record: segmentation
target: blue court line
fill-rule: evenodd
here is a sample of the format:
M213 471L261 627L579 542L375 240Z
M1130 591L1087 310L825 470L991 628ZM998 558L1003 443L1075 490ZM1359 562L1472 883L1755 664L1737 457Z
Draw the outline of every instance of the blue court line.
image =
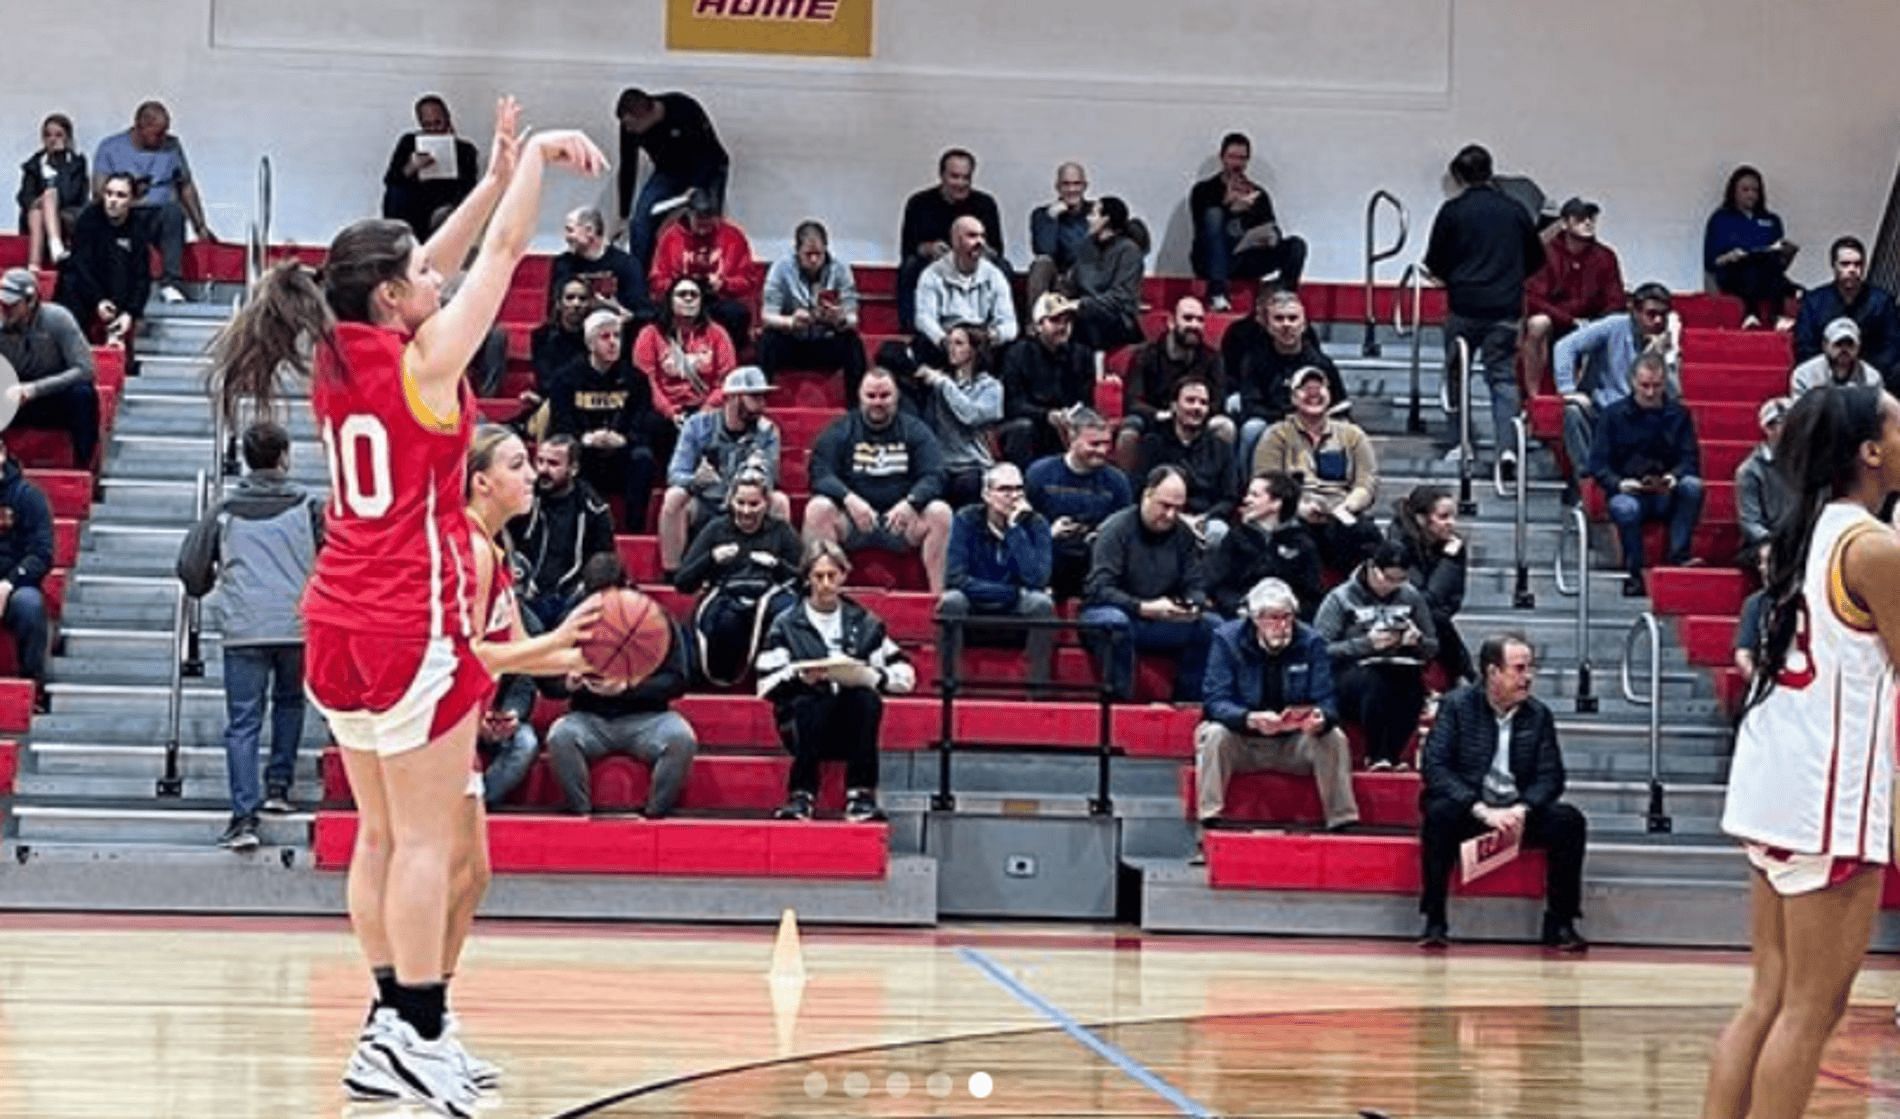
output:
M1054 1023L1072 1038L1166 1101L1181 1114L1199 1119L1217 1119L1217 1113L1185 1095L1124 1051L1091 1031L1065 1012L1019 982L984 952L961 946L957 951L961 958L1022 1003Z

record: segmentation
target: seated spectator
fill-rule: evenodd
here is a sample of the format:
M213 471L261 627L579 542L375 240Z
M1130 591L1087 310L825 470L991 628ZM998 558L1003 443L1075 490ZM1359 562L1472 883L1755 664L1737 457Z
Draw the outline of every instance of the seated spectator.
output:
M937 611L942 619L962 619L971 616L1006 616L1045 622L1056 618L1054 600L1049 590L1053 553L1049 522L1028 503L1021 471L1011 462L990 466L983 477L981 503L961 508L952 520L945 586ZM1023 631L1028 661L1028 684L1033 697L1050 683L1055 629L1033 626ZM954 665L966 638L960 626L944 629L943 665ZM998 630L977 627L969 635L977 645L994 644Z
M756 290L752 249L744 231L723 216L718 200L708 190L696 189L690 194L684 217L663 227L653 251L648 288L654 291L673 291L678 280L687 276L699 281L706 302L705 314L724 329L736 350L748 346L752 335L750 301Z
M1292 381L1294 412L1264 433L1251 466L1252 473L1279 472L1304 478L1304 490L1297 513L1312 533L1326 566L1337 571L1351 570L1377 546L1380 534L1368 515L1378 490L1378 466L1375 449L1363 430L1349 420L1332 418L1327 378L1321 370L1310 367L1296 374Z
M645 274L632 255L607 241L604 216L596 207L581 207L569 212L564 219L564 239L567 250L554 258L550 266L550 304L562 293L569 280L585 280L594 299L594 306L613 311L623 319L651 315Z
M1547 881L1541 943L1566 952L1584 951L1588 945L1574 925L1580 914L1582 871L1587 829L1585 818L1575 807L1562 802L1566 773L1550 709L1530 694L1536 673L1530 644L1518 636L1494 635L1485 639L1478 654L1482 680L1444 697L1423 751L1422 912L1426 922L1419 946L1443 949L1449 942L1446 902L1448 884L1463 841L1493 831L1519 832L1524 847L1547 850Z
M670 573L679 567L693 527L709 523L725 509L731 488L742 472L760 473L767 488L771 516L782 521L790 521L789 499L776 490L780 479L781 435L778 425L766 415L768 394L773 390L756 367L740 367L727 375L722 385L723 400L718 409L698 412L683 424L667 470L667 488L660 513L659 542L663 570Z
M1891 293L1866 281L1866 246L1855 236L1842 236L1829 247L1833 282L1809 289L1802 299L1793 332L1794 360L1799 364L1823 353L1825 326L1842 317L1851 319L1859 326L1863 358L1885 377L1893 377L1900 384L1900 312Z
M1282 235L1269 193L1246 175L1251 156L1251 142L1246 135L1232 131L1221 140L1219 173L1195 184L1190 193L1188 208L1195 230L1191 257L1195 275L1206 279L1209 308L1218 314L1232 310L1227 288L1231 279L1260 279L1277 274L1278 287L1297 292L1307 255L1307 243L1300 237Z
M1830 322L1825 329L1823 352L1796 365L1790 373L1789 397L1798 399L1803 393L1823 385L1845 386L1857 384L1875 387L1885 387L1880 371L1862 359L1860 330L1853 318L1841 317Z
M1076 262L1061 278L1060 288L1076 301L1076 334L1079 342L1091 350L1104 351L1142 341L1139 319L1145 252L1131 235L1131 220L1126 202L1109 195L1092 203L1088 218L1089 237L1077 251Z
M585 325L594 308L595 300L588 282L576 276L558 287L558 301L551 307L548 319L534 329L530 336L530 357L536 386L527 401L533 405L543 402L563 369L588 356Z
M998 433L1003 458L1020 465L1064 449L1066 416L1075 406L1093 406L1096 373L1093 354L1071 340L1074 320L1074 302L1052 291L1041 298L1034 307L1034 332L1003 351L1001 380L1006 417Z
M1787 483L1774 465L1776 451L1786 415L1793 405L1792 398L1778 397L1763 402L1757 413L1764 439L1738 468L1735 475L1736 500L1744 553L1749 554L1769 542L1778 523L1794 509L1794 499Z
M683 276L666 287L665 305L659 309L656 321L642 328L634 344L633 363L651 382L655 410L676 424L682 424L694 413L719 406L719 384L738 365L733 341L722 325L711 320L705 310L705 289L698 280Z
M6 390L18 407L11 427L62 430L69 434L75 468L91 469L99 442L99 408L92 351L74 316L63 306L41 303L36 276L28 269L14 268L0 275L0 355L12 364L20 382Z
M1158 465L1178 466L1188 484L1188 501L1179 518L1201 543L1214 546L1228 530L1227 522L1233 512L1233 446L1212 433L1207 420L1212 406L1209 385L1193 378L1177 382L1167 422L1154 424L1142 437L1137 456L1137 473L1146 478Z
M959 323L944 336L945 366L919 365L914 376L915 392L922 398L921 415L941 448L944 477L943 494L953 511L977 501L982 497L985 473L993 464L992 433L1005 414L1003 385L990 373L991 354L987 337L982 327Z
M585 328L587 353L561 370L548 390L549 434L574 436L581 446L581 477L598 492L619 494L623 501L622 528L633 534L643 533L659 459L670 452L676 430L653 410L651 385L625 360L620 319L613 311L599 310L588 316Z
M1226 398L1226 410L1241 423L1238 447L1238 462L1243 471L1251 461L1262 433L1292 413L1293 375L1311 367L1325 373L1332 413L1344 417L1350 416L1351 402L1337 366L1324 351L1309 324L1300 296L1290 291L1267 290L1264 284L1250 317L1231 324L1221 343L1223 366L1232 394Z
M781 740L793 759L787 803L775 812L776 819L805 820L814 816L822 761L843 760L846 766L846 820L873 823L887 819L875 796L879 782L879 744L884 694L907 694L915 688L915 670L878 617L841 593L852 567L846 553L833 540L815 539L808 544L802 569L806 590L803 602L779 614L771 625L757 661L758 694L771 700ZM855 663L825 667L803 666L836 658L848 658Z
M1403 753L1416 728L1425 703L1424 666L1439 652L1429 601L1410 581L1406 549L1396 542L1384 542L1344 581L1329 592L1317 612L1315 627L1331 654L1342 719L1364 729L1369 769L1377 772L1405 767Z
M1434 485L1419 485L1396 503L1389 538L1404 548L1409 580L1424 596L1430 608L1438 649L1433 662L1440 668L1451 686L1476 678L1471 659L1454 620L1463 603L1466 589L1468 557L1464 540L1458 533L1456 502L1448 490Z
M956 219L950 230L951 249L923 271L915 290L915 329L918 337L912 340L912 354L919 363L940 364L945 335L951 327L963 322L982 326L996 345L1013 341L1017 333L1016 313L1007 277L986 254L984 232L978 218L963 217Z
M28 237L27 267L57 266L67 255L68 240L81 210L92 193L85 155L75 150L72 121L66 115L55 113L46 117L40 128L41 146L21 164L21 185L16 196L19 207L19 231Z
M1448 312L1444 328L1449 397L1454 408L1460 407L1466 370L1457 368L1459 340L1465 342L1472 362L1481 363L1489 394L1500 472L1506 481L1514 480L1516 467L1512 424L1520 409L1515 363L1520 321L1524 309L1526 280L1543 266L1546 252L1529 210L1504 192L1494 175L1491 152L1473 143L1459 150L1449 169L1461 191L1438 209L1422 264L1447 288Z
M651 94L635 87L620 92L614 110L620 126L616 196L620 231L627 235L629 252L643 269L651 262L655 233L670 203L693 188L704 189L723 205L729 173L730 158L703 106L691 96L677 92ZM646 182L635 190L642 151L647 155L650 168Z
M1671 329L1672 295L1665 286L1654 282L1641 285L1630 297L1628 314L1603 318L1558 340L1554 355L1554 377L1557 390L1564 398L1564 447L1574 473L1580 474L1587 461L1598 423L1610 407L1629 396L1632 372L1640 354L1655 353L1672 363L1676 355ZM1565 492L1568 503L1575 503L1575 481Z
M595 556L615 553L614 530L610 509L604 500L579 476L580 443L573 436L555 435L541 441L536 449L536 499L531 513L508 524L509 537L515 541L525 571L517 580L517 592L523 608L543 630L555 628L580 598L582 575L586 562Z
M1032 260L1026 279L1027 296L1031 303L1055 286L1057 279L1075 266L1078 250L1091 239L1090 220L1093 204L1087 197L1088 182L1085 168L1080 163L1066 162L1057 167L1054 187L1057 198L1031 211L1029 224Z
M1296 597L1301 621L1311 621L1324 593L1319 552L1306 525L1295 516L1301 493L1300 478L1285 473L1271 472L1253 475L1245 489L1235 523L1207 556L1210 596L1223 619L1241 614L1247 594L1264 579L1275 579L1286 585Z
M909 196L903 210L899 242L900 264L895 287L900 330L923 332L915 319L917 293L925 270L951 253L956 246L952 228L959 219L969 217L980 223L981 243L978 250L989 255L995 267L1004 268L1004 239L998 207L993 196L972 187L977 161L969 151L953 147L943 152L938 161L939 183ZM983 321L979 316L964 316L965 321Z
M150 239L143 224L132 219L132 179L122 173L106 177L99 200L87 206L80 214L73 231L70 254L60 265L55 300L67 309L93 340L122 345L132 338L150 291Z
M1360 817L1352 782L1352 758L1340 720L1327 642L1298 618L1298 602L1292 589L1278 579L1262 579L1245 596L1246 617L1222 623L1212 637L1202 712L1195 738L1197 818L1202 830L1221 825L1229 779L1236 774L1266 770L1315 778L1327 831L1339 831L1358 823Z
M1200 542L1180 519L1188 499L1188 481L1179 467L1159 466L1148 475L1138 506L1111 514L1098 531L1085 584L1084 640L1095 654L1111 694L1120 701L1132 698L1137 653L1166 652L1176 659L1172 698L1177 702L1197 702L1201 697L1210 640L1218 621L1209 608Z
M484 713L477 734L476 751L483 768L483 803L491 811L504 802L525 779L541 748L540 737L532 722L531 716L539 692L534 678L519 674L507 674L498 679L495 692Z
M1552 343L1583 325L1616 313L1627 304L1617 252L1597 240L1598 205L1573 196L1562 205L1558 232L1547 241L1544 265L1526 279L1524 332L1519 347L1528 392L1539 393L1549 364Z
M413 231L418 243L425 242L440 223L476 188L480 177L480 152L474 143L456 135L448 106L441 96L429 94L418 99L414 107L417 130L403 134L393 150L383 179L384 189L381 213L384 218L405 222ZM417 141L420 136L453 137L454 166L438 166L436 157Z
M1703 254L1705 269L1711 274L1717 291L1740 298L1746 310L1745 326L1767 324L1786 331L1794 324L1783 314L1787 299L1800 293L1786 275L1799 247L1785 239L1781 218L1768 209L1763 178L1756 168L1744 164L1733 171L1727 181L1721 206L1711 214L1706 225Z
M747 466L734 477L720 513L696 535L672 581L678 589L690 593L706 589L693 613L701 671L708 681L723 688L737 683L752 666L761 640L776 616L797 601L797 578L802 555L797 532L785 518L771 514L772 505L783 503L783 494L775 493L766 472Z
M899 411L897 387L889 371L873 367L860 384L860 407L828 425L815 443L809 460L812 495L805 512L804 535L808 548L820 541L835 542L850 552L869 547L890 551L920 550L931 592L941 595L952 512L940 498L943 492L942 449L925 423Z
M1161 335L1135 349L1125 378L1129 388L1127 410L1117 435L1117 460L1132 469L1142 433L1169 411L1177 383L1186 378L1194 377L1208 384L1215 403L1224 405L1228 395L1221 356L1205 342L1206 313L1200 300L1188 295L1178 300ZM1207 424L1216 437L1232 444L1236 434L1232 420L1222 413L1211 417Z
M851 267L829 254L827 229L817 221L804 221L795 229L792 254L773 263L765 281L758 349L759 364L770 378L787 369L840 370L844 376L847 399L855 398L858 383L866 367L866 357L859 331L859 297Z
M219 844L234 851L258 848L258 812L281 814L293 811L289 798L304 727L304 627L298 604L324 536L324 503L288 478L291 438L281 425L267 421L252 424L243 434L242 449L248 474L186 534L175 569L186 593L198 598L219 591L227 723L223 742L233 813ZM270 760L260 789L257 762L268 703L271 731ZM36 491L26 501L38 503L37 519L48 537L42 563L51 566L51 519ZM5 504L12 510L23 482L9 460L4 476ZM13 534L32 530L35 513L15 514ZM30 592L14 589L12 599Z
M1732 658L1734 667L1744 678L1752 681L1755 673L1756 655L1762 640L1762 627L1772 597L1765 585L1749 595L1743 604L1733 645ZM1764 543L1755 548L1754 562L1757 575L1766 585L1772 554L1771 545Z
M1694 531L1703 505L1703 489L1699 471L1699 449L1692 416L1683 405L1667 398L1665 365L1658 355L1647 353L1638 357L1633 377L1632 395L1604 411L1591 450L1588 472L1608 497L1609 514L1618 529L1627 576L1622 591L1627 598L1645 595L1643 525L1651 520L1668 523L1668 565L1689 564Z
M1060 598L1073 598L1082 594L1099 528L1112 514L1133 504L1133 494L1125 473L1108 463L1108 422L1091 409L1080 409L1070 416L1070 442L1064 453L1039 459L1028 470L1025 477L1028 498L1035 509L1050 521L1053 552L1052 591Z
M698 746L692 726L669 706L686 693L691 683L692 659L687 636L678 621L668 619L670 642L665 657L649 676L632 685L588 675L570 674L557 689L568 697L568 710L548 729L548 765L561 789L567 812L584 816L593 812L590 766L606 756L623 755L637 760L652 772L642 816L654 820L672 814L685 788ZM590 559L583 574L583 596L608 588L627 586L629 581L617 555L609 553Z
M201 242L214 243L218 240L206 221L203 206L181 142L171 134L169 112L160 102L148 101L138 107L131 129L105 138L96 149L93 161L94 193L100 193L105 177L117 171L132 175L137 192L135 215L146 224L148 235L159 247L161 259L158 294L165 303L183 302L183 253L187 220Z

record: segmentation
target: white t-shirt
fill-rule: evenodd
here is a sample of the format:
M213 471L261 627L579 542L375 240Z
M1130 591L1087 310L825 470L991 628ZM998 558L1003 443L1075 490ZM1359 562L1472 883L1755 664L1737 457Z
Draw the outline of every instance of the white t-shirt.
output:
M803 607L808 619L824 641L830 655L839 655L844 653L843 642L843 610L839 608L827 613L819 611L808 599Z

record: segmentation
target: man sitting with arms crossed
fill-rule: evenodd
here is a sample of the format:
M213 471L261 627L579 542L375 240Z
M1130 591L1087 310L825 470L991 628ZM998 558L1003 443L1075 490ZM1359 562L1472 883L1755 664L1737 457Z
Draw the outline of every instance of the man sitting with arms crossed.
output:
M945 592L938 607L940 617L957 620L972 615L1006 615L1038 621L1054 620L1056 607L1049 590L1052 562L1052 545L1048 521L1027 502L1022 475L1014 463L991 465L984 477L981 503L960 509L952 523ZM1024 631L1029 663L1028 681L1032 694L1049 683L1055 630L1032 626ZM962 645L960 627L947 630L942 662L952 665ZM978 644L991 644L983 638L1003 631L985 627L974 629Z

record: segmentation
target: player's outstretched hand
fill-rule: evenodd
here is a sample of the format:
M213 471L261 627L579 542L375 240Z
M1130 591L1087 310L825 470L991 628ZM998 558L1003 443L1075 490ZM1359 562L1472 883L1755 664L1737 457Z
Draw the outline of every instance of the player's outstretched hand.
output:
M518 134L520 111L520 105L513 96L504 96L497 101L495 127L491 146L490 175L503 183L511 177L517 164L522 139Z
M605 155L586 134L578 130L558 130L536 134L531 140L549 166L566 166L587 177L595 177L603 173L609 165Z

